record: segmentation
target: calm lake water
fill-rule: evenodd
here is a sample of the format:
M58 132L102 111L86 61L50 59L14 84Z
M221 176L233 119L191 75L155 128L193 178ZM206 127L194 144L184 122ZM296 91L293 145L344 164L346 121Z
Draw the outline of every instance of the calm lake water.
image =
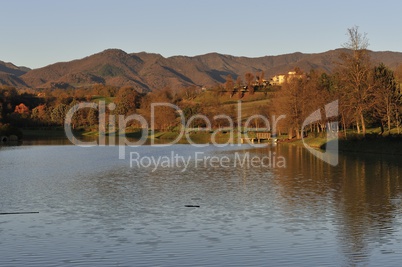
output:
M252 149L246 146L230 148L197 148L187 145L164 147L145 146L126 149L126 159L118 159L118 147L98 147L86 148L56 145L36 145L34 146L0 147L0 213L35 211L39 214L11 215L0 215L0 266L254 266L398 266L402 261L402 158L397 157L349 154L340 156L339 166L332 167L316 159L302 148L284 145L268 148ZM246 157L269 158L283 159L286 166L251 166L241 161ZM212 157L226 160L221 167L204 159ZM164 167L155 168L151 158L164 160ZM178 162L181 158L189 159L187 168ZM138 160L130 163L129 152Z

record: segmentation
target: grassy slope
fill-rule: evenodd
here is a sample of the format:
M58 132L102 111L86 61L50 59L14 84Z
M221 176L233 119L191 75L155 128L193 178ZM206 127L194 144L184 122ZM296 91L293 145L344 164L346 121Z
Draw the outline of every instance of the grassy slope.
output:
M381 154L402 155L402 136L381 136L374 134L370 134L365 137L355 135L347 138L348 139L342 138L338 139L339 145L339 151L344 152L368 153L373 154ZM311 147L318 149L325 149L327 143L327 139L322 137L308 137L304 139L305 143ZM304 146L302 140L294 140L288 141L282 143L303 146Z
M246 119L251 116L255 114L257 107L269 105L272 92L266 95L261 92L257 92L253 95L246 94L243 98L239 99L235 94L231 99L228 93L223 94L225 95L218 96L214 95L214 91L213 93L208 91L203 93L192 101L195 103L199 103L201 104L210 102L212 98L214 101L219 102L222 106L227 107L234 108L237 110L239 100L241 101L242 116L242 120Z

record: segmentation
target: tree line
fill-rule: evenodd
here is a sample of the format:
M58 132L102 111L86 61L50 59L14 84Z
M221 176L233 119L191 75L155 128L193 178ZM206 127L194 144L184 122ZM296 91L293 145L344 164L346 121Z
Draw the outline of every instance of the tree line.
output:
M272 112L288 115L281 126L295 132L296 138L300 138L303 133L301 127L303 122L309 114L335 100L339 100L339 116L340 128L346 137L348 129L353 129L358 133L365 135L368 127L381 127L380 135L386 131L391 132L391 128L396 128L397 135L401 132L402 116L402 95L401 91L402 75L402 64L394 71L382 63L376 65L370 60L367 36L359 32L358 27L348 29L349 40L344 45L347 50L341 53L335 71L331 74L317 70L312 70L301 77L286 81L274 97ZM310 127L309 131L318 132L327 130L327 120L324 118Z
M263 71L253 74L249 72L244 75L244 82L241 76L233 77L228 75L224 83L218 84L206 92L195 86L176 89L166 88L148 93L139 93L132 87L126 86L120 88L101 84L97 84L87 88L71 89L49 89L38 92L27 90L19 93L14 87L0 86L0 125L10 124L19 127L47 127L62 126L68 110L79 102L98 102L115 103L114 109L106 109L107 115L129 115L138 112L149 121L151 120L151 104L157 102L171 103L181 108L186 120L195 115L201 114L210 120L214 128L233 126L229 124L227 119L213 119L215 115L224 114L234 120L236 113L234 105L222 104L222 99L225 95L229 99L237 95L240 100L247 94L252 95L259 92L269 99L269 104L255 107L255 113L270 118L274 115L286 115L286 118L280 121L278 129L280 133L287 133L292 137L299 138L308 132L322 133L329 130L327 118L311 123L304 133L301 128L307 116L320 108L324 114L323 106L335 100L339 100L339 116L331 119L341 122L338 131L345 133L352 130L365 135L368 127L381 127L381 134L394 128L399 135L401 130L402 118L402 96L401 92L402 74L402 65L393 70L381 63L376 65L371 61L368 46L368 40L365 34L360 33L358 27L348 29L348 40L343 46L348 49L339 55L336 69L331 74L321 70L312 70L304 74L298 67L295 71L299 74L286 80L281 86L274 86L265 80ZM154 120L156 129L164 131L174 130L180 122L177 112L173 109L162 106L156 108ZM97 129L99 115L97 109L80 109L72 118L73 128ZM191 127L206 127L205 119L197 118L191 122ZM257 127L264 123L255 119L251 124Z

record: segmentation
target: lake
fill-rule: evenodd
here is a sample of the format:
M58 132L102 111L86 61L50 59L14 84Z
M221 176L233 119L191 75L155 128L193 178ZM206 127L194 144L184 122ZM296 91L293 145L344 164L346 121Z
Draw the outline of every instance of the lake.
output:
M85 148L69 145L60 145L40 143L32 146L0 147L0 212L40 212L35 214L0 215L0 266L253 266L396 266L402 261L402 158L397 156L354 154L340 154L338 167L333 167L317 159L301 147L286 145L264 148L252 148L246 145L218 148L211 146L200 148L188 145L176 145L168 147L143 146L135 148L126 148L125 159L119 159L119 147L98 147Z

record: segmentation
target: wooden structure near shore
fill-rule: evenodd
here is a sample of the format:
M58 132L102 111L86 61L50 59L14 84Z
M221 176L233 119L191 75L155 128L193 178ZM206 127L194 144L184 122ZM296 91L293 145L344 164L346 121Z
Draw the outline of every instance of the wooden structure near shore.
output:
M241 138L241 142L242 144L246 142L251 143L249 142L254 143L256 142L261 143L261 141L266 140L270 140L271 138L271 133L267 132L257 132L255 133L256 137L243 137Z

